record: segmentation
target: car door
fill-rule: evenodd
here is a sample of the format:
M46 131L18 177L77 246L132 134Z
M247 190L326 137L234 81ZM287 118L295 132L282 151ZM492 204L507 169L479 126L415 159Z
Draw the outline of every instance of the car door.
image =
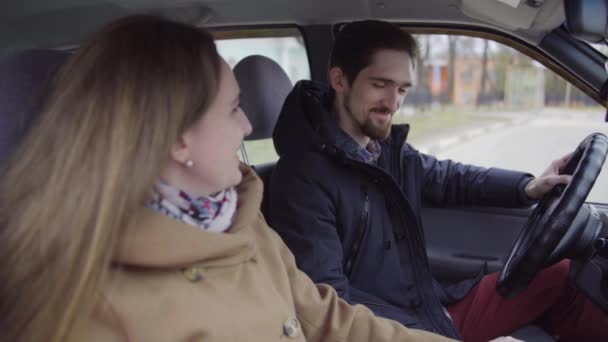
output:
M393 121L411 124L411 133L407 140L423 153L478 166L507 168L539 175L556 159L572 151L589 134L595 132L608 132L608 125L605 121L605 108L590 97L541 64L511 47L489 39L453 34L418 34L417 39L421 50L417 62L415 86ZM499 270L531 212L531 208L436 207L426 206L422 212L429 258L434 272L438 278L446 281L475 276L485 264L489 272ZM602 210L608 209L608 172L604 168L587 200Z

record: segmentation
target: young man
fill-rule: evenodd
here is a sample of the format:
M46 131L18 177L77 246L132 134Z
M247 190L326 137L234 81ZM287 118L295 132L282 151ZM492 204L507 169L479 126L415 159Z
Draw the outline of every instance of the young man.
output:
M410 87L416 48L415 39L392 24L376 21L364 21L347 24L337 35L330 61L330 89L308 81L299 82L287 99L274 132L274 143L280 157L271 181L270 221L294 253L299 267L317 282L331 284L346 301L365 305L378 315L396 320L407 326L427 330L468 341L485 341L541 319L547 329L565 341L594 340L608 333L607 318L567 281L568 262L564 261L540 273L524 293L511 300L502 299L495 291L496 274L478 277L443 289L431 275L426 254L420 212L422 199L438 205L467 204L525 208L539 199L556 184L569 182L569 176L558 176L558 170L567 162L568 156L554 162L541 177L536 178L528 174L493 168L487 169L438 159L418 152L406 142L409 126L391 124L392 115L398 110Z

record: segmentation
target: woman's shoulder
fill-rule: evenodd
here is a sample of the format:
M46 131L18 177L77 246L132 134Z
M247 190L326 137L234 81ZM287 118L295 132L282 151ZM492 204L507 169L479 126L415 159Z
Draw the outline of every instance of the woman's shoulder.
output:
M276 231L270 227L261 212L260 212L256 221L253 227L253 233L257 250L264 258L270 259L274 262L277 261L284 262L285 257L291 258L292 254Z

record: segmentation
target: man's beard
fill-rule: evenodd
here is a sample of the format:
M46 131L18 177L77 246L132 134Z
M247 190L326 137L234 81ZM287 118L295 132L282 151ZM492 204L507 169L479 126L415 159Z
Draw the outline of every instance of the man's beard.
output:
M359 122L356 117L353 113L350 106L350 97L349 95L345 97L345 109L348 115L358 124L360 129L362 133L369 137L373 140L384 140L388 138L391 132L392 122L392 113L390 118L385 125L381 126L376 126L372 120L371 115L368 115L363 123ZM371 109L370 112L390 113L389 109L385 107L377 107Z
M359 126L361 130L365 135L370 137L373 140L384 140L388 138L391 132L392 122L392 116L385 125L381 126L374 125L373 121L371 120L371 116L368 116L364 123Z

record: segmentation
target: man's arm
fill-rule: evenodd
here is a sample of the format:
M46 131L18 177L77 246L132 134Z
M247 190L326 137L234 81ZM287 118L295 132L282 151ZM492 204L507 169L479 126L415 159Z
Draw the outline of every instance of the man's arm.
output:
M423 183L423 197L428 200L438 205L457 204L469 204L512 207L530 206L540 199L556 185L561 184L568 184L571 179L570 175L560 175L560 171L570 160L572 152L560 158L554 160L540 176L536 178L530 174L497 168L484 168L460 163L449 160L440 161L429 155L421 154L424 172Z
M486 168L463 164L449 160L438 160L432 156L421 154L423 171L422 193L424 198L434 204L442 206L449 205L479 205L509 207L522 207L534 204L534 200L528 197L525 190L526 185L534 178L531 174L497 168Z

